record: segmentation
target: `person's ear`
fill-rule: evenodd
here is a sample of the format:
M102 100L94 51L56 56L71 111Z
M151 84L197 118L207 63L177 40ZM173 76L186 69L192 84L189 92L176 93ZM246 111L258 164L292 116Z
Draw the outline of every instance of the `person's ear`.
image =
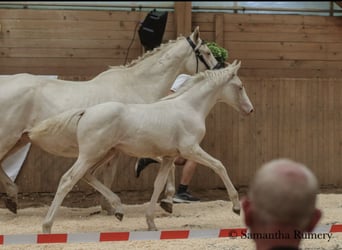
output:
M247 198L249 197L243 197L241 203L242 203L242 207L244 214L244 221L247 227L248 225L248 227L252 226L253 222L253 216L251 206L251 201Z
M322 216L322 214L321 210L317 209L315 209L315 210L307 227L306 226L306 230L307 232L311 232L313 231L315 227L318 223Z

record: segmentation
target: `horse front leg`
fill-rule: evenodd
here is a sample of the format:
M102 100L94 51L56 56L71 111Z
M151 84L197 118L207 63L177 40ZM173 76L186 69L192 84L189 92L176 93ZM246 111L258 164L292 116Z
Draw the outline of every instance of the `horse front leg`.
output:
M62 203L66 195L71 191L73 187L81 178L85 177L86 173L91 170L93 172L101 166L109 161L114 155L113 151L109 150L106 154L102 156L98 155L94 155L90 156L89 152L81 152L80 150L79 156L76 161L68 171L63 175L61 179L56 193L52 203L45 218L43 222L43 233L51 233L51 229L57 210Z
M237 190L235 188L230 179L226 169L222 163L218 160L213 157L206 152L197 144L192 147L191 150L185 152L181 152L182 156L187 159L190 159L196 162L206 166L212 169L215 173L219 175L223 182L225 186L231 201L232 201L233 205L232 209L234 213L239 214L240 214L241 208Z
M146 219L149 231L156 231L157 229L156 224L155 226L154 220L156 204L161 193L166 183L167 178L173 162L175 160L172 158L163 158L163 160L160 168L159 169L157 176L154 183L154 188L150 203L147 209L146 214Z
M173 211L173 199L175 192L175 164L173 163L169 172L166 185L164 195L165 193L165 198L161 200L160 205L163 210L169 213L172 213Z
M91 166L78 158L72 167L63 175L61 179L56 193L51 205L45 218L43 222L43 226L42 227L43 233L51 233L51 228L58 209L62 203L66 195L70 192L73 187L85 174Z

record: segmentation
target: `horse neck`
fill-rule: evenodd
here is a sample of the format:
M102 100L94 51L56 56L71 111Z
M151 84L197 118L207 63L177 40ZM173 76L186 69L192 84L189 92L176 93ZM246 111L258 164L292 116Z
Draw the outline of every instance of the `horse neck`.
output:
M136 88L142 91L142 90L151 97L149 101L154 101L165 96L168 92L172 84L178 75L182 73L190 73L186 71L186 62L192 52L192 48L187 43L186 39L179 39L179 40L162 48L158 51L133 65L122 69L112 69L116 71L113 75L118 73L116 70L121 70L125 71L125 85L131 84L138 87Z
M200 83L195 83L194 86L189 89L189 90L177 97L178 98L185 102L195 110L202 115L203 118L205 119L211 110L218 101L219 99L219 94L221 90L221 85L217 85L213 84L207 82L208 80L209 79L205 79L201 80L206 82L204 82Z

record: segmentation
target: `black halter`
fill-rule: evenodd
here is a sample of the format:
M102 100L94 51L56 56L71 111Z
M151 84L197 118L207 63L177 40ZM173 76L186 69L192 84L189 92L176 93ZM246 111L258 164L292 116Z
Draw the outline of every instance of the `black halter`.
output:
M191 37L188 37L186 38L188 42L193 49L195 53L196 57L196 73L198 73L198 59L205 65L207 69L211 69L207 62L205 60L202 54L200 53L199 49L200 45L197 49L196 46L190 38ZM220 63L217 63L213 68L213 69L217 69L221 67ZM204 43L204 41L202 41L201 45L205 44Z

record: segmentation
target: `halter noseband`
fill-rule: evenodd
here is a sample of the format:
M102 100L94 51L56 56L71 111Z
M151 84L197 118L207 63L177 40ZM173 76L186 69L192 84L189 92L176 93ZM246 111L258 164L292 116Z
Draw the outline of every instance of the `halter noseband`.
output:
M202 41L201 45L196 48L196 46L190 38L191 37L188 37L186 38L188 42L192 48L195 53L196 57L196 73L198 73L198 59L205 65L207 69L211 69L207 62L205 60L202 54L200 53L199 48L200 46L204 44L204 41ZM220 68L220 63L217 63L213 68L213 69L217 69Z

